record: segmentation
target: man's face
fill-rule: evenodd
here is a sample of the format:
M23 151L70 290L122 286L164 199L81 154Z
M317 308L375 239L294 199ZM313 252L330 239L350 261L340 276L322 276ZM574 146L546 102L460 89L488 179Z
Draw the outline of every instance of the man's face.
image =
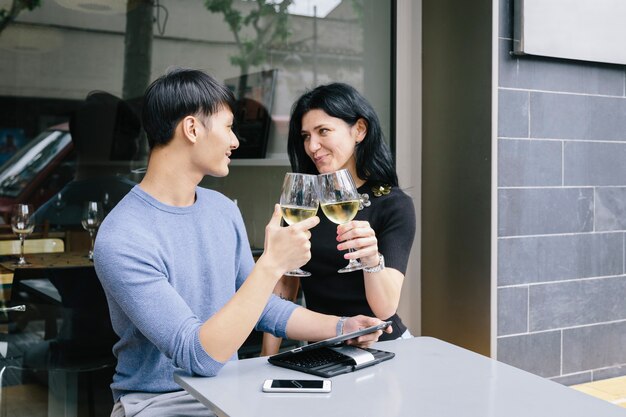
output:
M239 142L232 129L233 125L233 113L228 107L222 107L219 111L204 119L200 123L197 145L194 150L194 158L201 167L204 174L219 177L228 176L230 159L232 151L238 148Z

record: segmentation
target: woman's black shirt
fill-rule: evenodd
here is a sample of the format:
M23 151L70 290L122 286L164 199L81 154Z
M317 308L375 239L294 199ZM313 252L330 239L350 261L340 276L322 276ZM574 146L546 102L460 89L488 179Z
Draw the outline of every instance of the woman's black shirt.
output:
M320 208L318 212L321 222L311 230L312 258L302 269L311 272L313 276L300 278L307 308L321 313L342 316L352 316L360 314L374 316L366 298L363 271L358 271L340 274L336 272L348 263L343 257L344 252L337 251L337 225L329 221ZM409 256L416 229L416 222L413 202L410 197L396 187L391 188L390 194L375 196L372 190L377 185L367 182L358 189L359 194L367 194L371 205L360 210L354 220L367 220L377 236L379 252L384 255L386 267L394 268L405 274ZM387 319L393 321L393 333L389 334L383 333L379 340L390 340L400 337L406 328L398 315L396 314Z

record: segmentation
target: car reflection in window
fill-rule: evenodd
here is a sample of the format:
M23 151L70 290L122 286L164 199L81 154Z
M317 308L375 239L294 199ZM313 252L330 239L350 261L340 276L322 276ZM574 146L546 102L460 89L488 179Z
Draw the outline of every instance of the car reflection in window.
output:
M51 161L61 153L71 143L71 137L68 132L58 131L45 131L28 143L25 147L21 149L10 159L0 167L0 195L6 197L16 197L22 193L39 173L49 165Z

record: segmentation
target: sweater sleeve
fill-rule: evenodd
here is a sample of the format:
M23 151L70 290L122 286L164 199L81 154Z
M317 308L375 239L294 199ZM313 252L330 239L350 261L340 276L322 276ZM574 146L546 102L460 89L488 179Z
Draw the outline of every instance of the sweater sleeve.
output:
M299 307L298 305L286 300L284 300L272 294L255 328L260 331L271 333L278 337L287 337L286 332L287 323L293 311Z
M279 337L286 337L286 326L289 319L294 310L300 306L273 295L271 295L255 327L256 330L271 333ZM240 214L235 220L235 224L238 236L238 258L239 260L236 284L237 291L251 272L254 264L243 220Z
M97 241L95 255L95 268L104 289L107 294L123 312L124 317L112 317L114 327L117 331L124 327L126 331L132 325L161 352L172 361L173 365L191 374L206 376L215 376L224 364L210 357L203 348L199 339L199 329L202 323L168 281L166 277L157 266L159 261L150 258L152 253L141 247L138 239L128 239L122 242L112 238L112 229L101 229ZM124 322L126 318L132 323Z

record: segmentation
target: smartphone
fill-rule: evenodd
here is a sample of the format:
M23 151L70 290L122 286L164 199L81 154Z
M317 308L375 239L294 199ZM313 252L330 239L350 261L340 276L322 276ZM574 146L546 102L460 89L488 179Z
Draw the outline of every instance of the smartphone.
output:
M331 380L327 379L305 380L291 380L269 379L264 381L263 388L263 392L277 392L300 393L327 393L331 391Z

